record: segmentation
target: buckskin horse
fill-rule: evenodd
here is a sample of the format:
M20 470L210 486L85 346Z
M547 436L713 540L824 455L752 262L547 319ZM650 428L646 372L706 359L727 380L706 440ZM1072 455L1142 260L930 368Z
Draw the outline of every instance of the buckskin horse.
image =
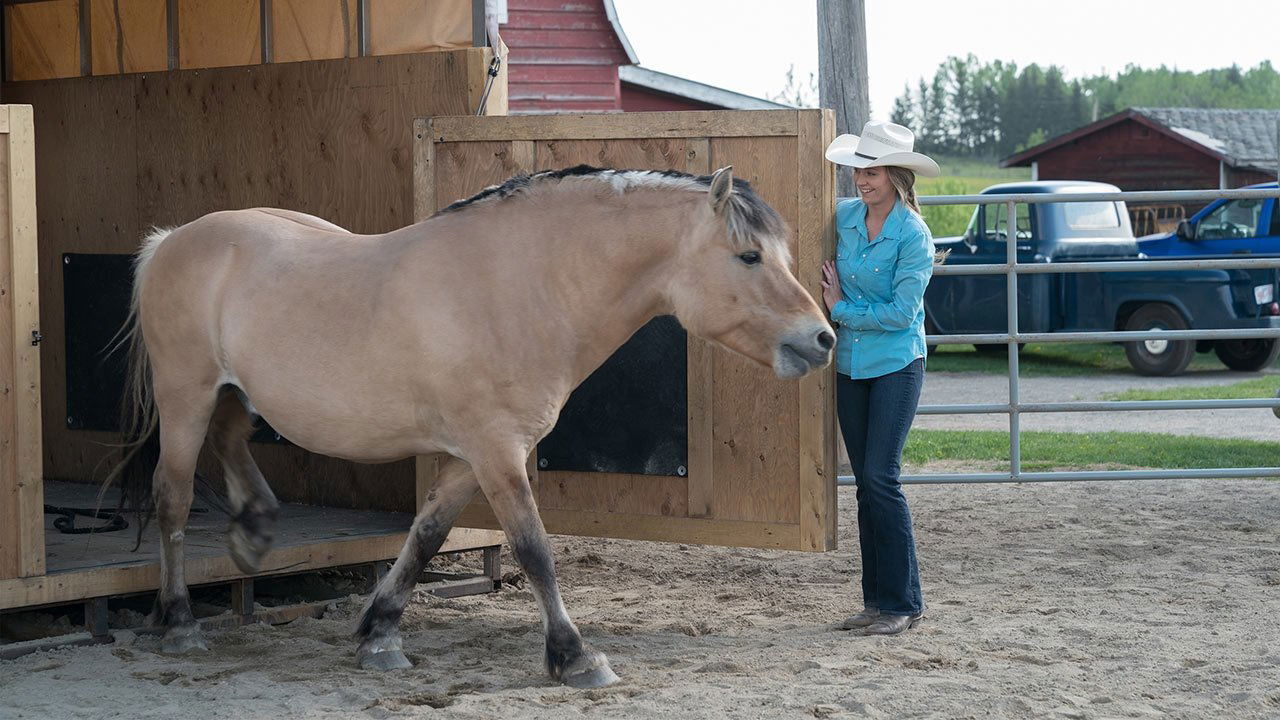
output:
M772 369L780 378L797 378L828 363L836 339L822 311L790 271L789 230L779 215L727 167L708 175L579 167L519 176L449 206L424 221L383 235L357 235L316 217L275 208L215 212L176 228L151 232L135 257L129 342L133 437L159 442L159 456L149 483L161 539L161 582L152 621L163 629L164 652L205 649L183 576L183 535L193 496L193 474L206 435L224 470L230 507L229 550L242 572L255 573L270 545L279 504L251 456L247 442L256 415L301 448L335 457L376 464L435 452L446 456L396 562L371 595L355 633L361 667L384 670L409 667L397 626L417 578L477 489L485 494L537 599L544 626L546 667L553 679L575 687L598 687L617 682L605 656L585 643L562 604L549 543L524 469L530 452L552 428L571 391L651 318L673 313L687 330Z

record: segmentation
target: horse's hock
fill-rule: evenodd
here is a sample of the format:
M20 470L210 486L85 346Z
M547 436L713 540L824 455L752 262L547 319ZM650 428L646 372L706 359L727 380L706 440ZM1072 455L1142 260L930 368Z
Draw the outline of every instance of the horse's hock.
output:
M833 367L795 381L779 381L770 371L685 334L670 318L659 318L641 331L573 394L554 429L528 464L546 530L554 533L822 551L834 548L836 523ZM728 164L785 218L794 232L793 254L799 279L815 298L820 297L820 265L833 252L834 170L821 154L835 132L829 110L778 110L507 117L438 117L417 119L414 130L415 219L422 219L458 199L468 197L515 174L586 164L612 168L676 170L703 175ZM483 499L474 502L458 525L491 528L498 527ZM434 481L435 459L425 456L418 461L418 493L422 496Z

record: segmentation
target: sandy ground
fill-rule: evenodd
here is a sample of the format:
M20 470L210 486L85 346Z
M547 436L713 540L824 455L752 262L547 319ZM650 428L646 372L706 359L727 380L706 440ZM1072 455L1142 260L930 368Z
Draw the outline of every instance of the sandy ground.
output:
M1022 430L1066 431L1070 432L1103 431L1151 432L1280 442L1280 422L1270 409L1082 413L1026 413L1020 419ZM1043 377L1021 378L1020 395L1023 402L1056 402L1101 400L1105 394L1132 389L1160 389L1183 386L1190 387L1230 384L1256 378L1259 374L1230 372L1225 370L1171 378L1152 378L1126 374L1117 374L1080 377ZM1007 402L1008 396L1008 376L976 373L927 372L921 404L942 404ZM913 427L928 429L982 430L1008 430L1008 415L920 415Z
M837 621L855 608L856 554L851 490L841 490L841 550L826 555L564 538L554 539L567 605L587 638L607 653L624 681L610 689L584 692L551 685L540 667L541 633L529 590L513 586L489 596L442 600L418 594L405 615L406 648L416 668L382 675L356 669L348 635L361 600L338 601L323 619L213 633L208 654L178 658L161 656L155 638L41 653L0 663L0 718L385 718L389 717L542 718L1038 717L1103 718L1145 717L1276 718L1280 710L1280 483L1261 481L911 487L929 617L916 629L896 638L873 638L836 630Z

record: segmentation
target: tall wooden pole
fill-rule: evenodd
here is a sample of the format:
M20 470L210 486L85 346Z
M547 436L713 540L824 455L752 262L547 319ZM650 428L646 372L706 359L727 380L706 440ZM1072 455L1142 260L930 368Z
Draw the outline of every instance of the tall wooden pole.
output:
M858 133L870 117L866 45L865 0L817 0L820 106L835 110L837 133ZM837 194L841 197L855 196L851 172L842 168L837 174Z

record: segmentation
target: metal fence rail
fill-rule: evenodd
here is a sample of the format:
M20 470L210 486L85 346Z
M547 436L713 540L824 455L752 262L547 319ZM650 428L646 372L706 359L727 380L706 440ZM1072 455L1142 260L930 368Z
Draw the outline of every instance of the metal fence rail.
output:
M1280 476L1280 467L1214 468L1181 470L1022 472L1020 417L1025 413L1094 412L1261 408L1280 408L1280 398L1185 400L1169 401L1121 401L1022 403L1020 399L1019 343L1090 342L1119 342L1166 340L1280 338L1280 329L1250 328L1150 331L1111 331L1047 333L1018 333L1017 281L1018 275L1149 270L1253 269L1280 268L1280 258L1153 260L1046 263L1018 263L1016 235L1016 205L1070 202L1175 202L1254 198L1280 198L1280 189L1252 189L1246 190L998 194L919 197L920 205L1007 204L1006 227L1014 242L1006 242L1006 263L935 267L934 275L981 275L1004 274L1007 279L1007 328L1007 332L957 335L928 335L927 344L1006 344L1008 349L1009 384L1008 403L921 405L918 415L967 414L1005 414L1009 415L1010 471L1002 473L976 473L903 475L903 484L1046 482L1114 480L1255 478ZM838 485L854 485L854 476L839 476Z

